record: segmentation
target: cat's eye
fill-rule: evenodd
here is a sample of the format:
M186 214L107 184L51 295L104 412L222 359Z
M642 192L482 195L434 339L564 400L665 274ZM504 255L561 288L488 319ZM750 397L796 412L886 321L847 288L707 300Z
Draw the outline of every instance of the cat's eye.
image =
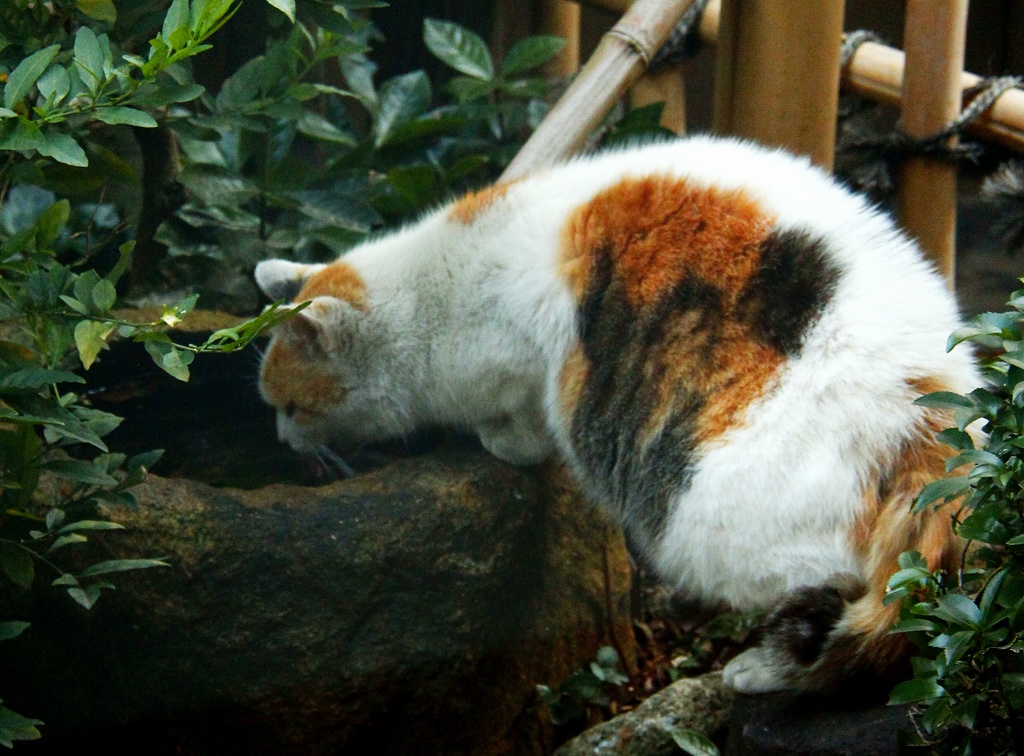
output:
M293 418L297 410L296 402L292 401L289 401L284 408L284 414L289 418Z

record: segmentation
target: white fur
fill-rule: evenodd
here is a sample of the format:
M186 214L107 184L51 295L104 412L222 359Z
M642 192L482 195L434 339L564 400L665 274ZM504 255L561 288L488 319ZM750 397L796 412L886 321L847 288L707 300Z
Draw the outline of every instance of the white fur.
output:
M443 208L396 234L362 245L344 257L366 280L370 303L361 330L374 346L359 365L349 409L332 419L339 431L364 436L401 433L431 422L476 428L489 451L512 462L529 463L544 458L553 443L575 465L567 421L558 407L557 378L576 337L576 303L557 270L562 228L572 210L622 178L662 174L716 187L742 189L775 217L779 229L805 229L825 240L827 253L844 273L830 305L808 335L798 358L788 361L771 391L747 411L746 423L698 450L698 464L691 483L673 502L668 527L658 543L643 544L665 578L693 597L742 609L763 608L795 587L822 584L837 572L861 573L846 533L859 512L861 487L880 458L895 450L916 417L907 380L935 376L954 390L969 391L978 380L966 350L945 353L945 337L959 324L956 306L943 281L887 218L802 159L729 140L694 138L582 158L514 184L466 226L449 220ZM256 271L262 286L293 270L271 261ZM756 688L767 686L759 671L732 670Z

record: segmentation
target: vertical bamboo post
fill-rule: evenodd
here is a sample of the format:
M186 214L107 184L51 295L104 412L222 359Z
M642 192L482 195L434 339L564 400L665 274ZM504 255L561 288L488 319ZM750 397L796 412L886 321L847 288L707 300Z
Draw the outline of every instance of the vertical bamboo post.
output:
M722 0L716 77L714 122L716 131L738 135L807 155L819 166L832 167L839 86L839 65L844 5L842 0Z
M949 124L959 113L962 98L961 83L963 68L968 0L906 0L905 65L902 94L901 126L910 137L923 137L937 132ZM901 170L899 198L899 217L902 225L934 260L952 288L955 262L956 206L957 178L956 165L915 157L908 160Z
M671 65L643 75L634 85L630 93L630 105L635 108L659 102L665 103L660 122L661 126L677 134L685 133L686 118L685 113L685 88L683 67L679 65Z
M565 77L573 74L578 70L580 63L580 27L581 9L579 5L565 0L540 0L535 33L557 36L563 38L566 43L559 55L543 67L543 73L550 77Z
M573 154L600 123L606 113L644 70L648 61L669 36L675 25L694 0L636 0L619 22L602 39L597 49L575 80L520 151L502 176L502 180L511 180L538 168L550 165Z

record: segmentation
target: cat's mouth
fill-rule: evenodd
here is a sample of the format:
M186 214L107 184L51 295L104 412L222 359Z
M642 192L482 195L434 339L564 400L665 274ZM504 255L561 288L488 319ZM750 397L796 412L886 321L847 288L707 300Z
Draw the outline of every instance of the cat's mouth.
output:
M336 478L352 478L358 473L341 454L327 445L320 445L304 451L319 462L326 471ZM350 457L358 452L358 447L344 455Z

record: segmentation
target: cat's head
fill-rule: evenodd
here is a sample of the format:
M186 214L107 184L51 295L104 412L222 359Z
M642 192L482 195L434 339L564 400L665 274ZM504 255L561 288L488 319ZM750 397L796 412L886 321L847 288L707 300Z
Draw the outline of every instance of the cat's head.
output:
M278 437L298 451L311 452L327 444L349 449L369 441L397 436L409 431L394 381L396 371L380 319L371 310L365 284L353 267L341 261L328 265L303 265L281 260L269 260L257 266L255 278L260 288L271 298L310 303L298 313L275 328L261 367L259 388L264 399L277 410Z

